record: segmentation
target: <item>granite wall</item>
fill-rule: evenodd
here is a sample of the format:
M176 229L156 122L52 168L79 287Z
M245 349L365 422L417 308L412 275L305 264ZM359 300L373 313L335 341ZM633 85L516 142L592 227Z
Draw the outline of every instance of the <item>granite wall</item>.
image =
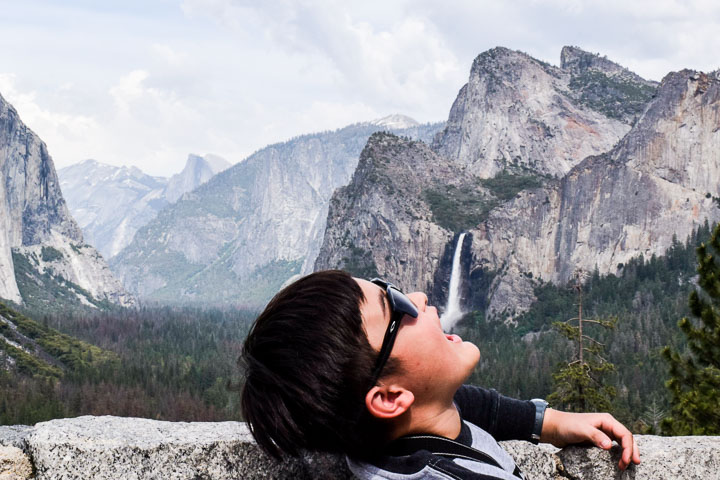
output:
M39 479L124 479L223 479L228 478L319 479L352 479L343 458L330 455L308 454L299 459L276 462L262 454L254 442L245 424L240 422L194 423L169 422L132 418L86 416L38 423L34 426L0 426L0 480ZM529 479L720 479L720 437L673 437L637 436L637 443L641 451L642 463L623 472L617 470L618 448L608 452L589 447L570 447L560 450L547 445L535 446L525 442L503 442L503 446L510 452Z

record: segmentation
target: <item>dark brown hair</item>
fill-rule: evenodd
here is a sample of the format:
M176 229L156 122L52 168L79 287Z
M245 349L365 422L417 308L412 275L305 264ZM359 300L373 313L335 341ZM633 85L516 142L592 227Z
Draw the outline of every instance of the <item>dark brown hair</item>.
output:
M372 454L373 449L382 444L387 426L369 415L364 403L377 353L369 344L359 309L365 298L360 285L346 272L332 270L313 273L287 286L274 297L257 319L245 342L240 360L245 369L245 382L242 393L242 413L259 445L272 456L279 457L285 454L296 456L304 449L341 452L360 457ZM383 376L391 375L399 367L391 361Z

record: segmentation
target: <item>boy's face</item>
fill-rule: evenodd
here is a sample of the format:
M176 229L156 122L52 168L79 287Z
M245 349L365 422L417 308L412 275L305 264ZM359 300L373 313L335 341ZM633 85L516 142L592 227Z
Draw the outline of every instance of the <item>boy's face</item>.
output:
M480 356L479 350L474 344L462 341L458 335L447 335L443 332L436 307L427 305L427 297L424 293L416 292L406 295L418 308L418 318L413 318L407 315L402 319L390 357L400 360L401 372L388 378L387 381L399 383L413 392L417 400L438 398L452 396L459 387L470 375ZM391 317L390 307L384 290L371 282L356 278L365 296L365 301L360 308L369 343L376 352L380 350L385 332Z

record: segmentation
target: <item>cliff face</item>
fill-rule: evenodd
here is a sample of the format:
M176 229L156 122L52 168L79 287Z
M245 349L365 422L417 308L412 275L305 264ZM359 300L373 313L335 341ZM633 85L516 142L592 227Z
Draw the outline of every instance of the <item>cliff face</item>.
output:
M358 155L370 134L384 127L371 124L357 124L337 131L302 136L282 144L271 145L257 152L246 160L215 176L206 184L182 197L177 203L165 209L150 223L138 231L133 242L112 260L113 268L130 290L144 297L164 301L238 302L253 305L262 304L291 276L312 267L322 239L331 194L337 187L347 184L357 164ZM400 130L407 135L428 136L438 130L439 126L425 125Z
M568 281L576 270L590 272L597 268L600 273L621 273L623 263L638 255L662 255L671 244L674 235L682 240L707 219L711 223L720 221L720 210L715 199L720 189L720 117L718 113L720 95L718 78L697 72L684 71L669 74L631 132L611 152L588 158L574 168L555 187L526 191L514 200L492 212L488 220L473 233L473 268L482 267L500 271L491 290L490 312L503 317L528 307L532 289L527 273L546 281L560 283Z
M378 133L371 136L361 155L358 166L349 185L337 190L331 199L327 225L321 249L315 264L315 270L331 268L344 268L359 276L369 278L380 273L408 291L425 291L431 288L446 247L453 238L453 232L434 222L430 203L425 194L434 187L444 189L459 188L472 182L472 177L456 167L453 162L436 154L422 142L409 141L390 134Z
M438 152L464 166L472 173L484 178L492 177L507 168L525 170L558 177L562 176L585 157L607 151L629 130L631 121L626 115L619 115L605 104L624 104L628 100L621 89L606 89L600 93L605 103L586 101L583 92L599 90L592 83L613 83L606 74L581 62L566 61L567 70L543 63L523 53L499 47L480 54L474 61L468 82L460 91L452 107L445 129L436 137L432 147ZM652 94L653 88L638 77L622 81L639 90L638 97L642 107ZM564 57L571 58L570 52L566 52Z
M52 269L55 275L75 284L93 294L97 299L126 304L132 301L112 275L102 259L92 247L84 245L81 231L70 215L60 190L59 183L52 160L44 143L22 123L13 107L0 96L0 170L3 179L0 185L0 297L19 303L24 302L17 284L25 279L17 280L13 254L30 260L44 246L62 252L62 256L52 255Z

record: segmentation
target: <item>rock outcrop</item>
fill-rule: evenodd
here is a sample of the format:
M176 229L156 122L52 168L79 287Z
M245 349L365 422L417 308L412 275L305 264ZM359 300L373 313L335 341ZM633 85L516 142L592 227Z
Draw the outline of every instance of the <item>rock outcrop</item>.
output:
M247 478L312 479L322 478L343 479L353 478L341 456L309 453L300 458L278 462L264 455L253 441L246 424L237 422L203 423L175 423L133 418L105 417L81 417L39 423L33 427L0 427L0 479L37 479L150 479ZM559 450L548 445L535 446L527 442L513 441L500 443L514 458L528 478L543 480L577 478L588 480L631 478L638 480L675 480L715 478L720 465L720 437L672 437L636 436L642 464L632 466L625 472L618 471L619 447L606 451L591 447L569 447ZM30 465L34 470L34 478L29 475Z
M54 276L57 282L70 282L89 293L97 299L125 305L131 304L133 300L113 276L102 258L93 248L84 244L81 231L71 216L61 193L58 178L51 158L44 143L28 128L22 123L15 109L0 96L0 172L2 179L0 186L0 297L18 303L24 303L18 284L33 280L33 276L48 272ZM16 261L20 257L33 268L23 272L23 278L16 278ZM40 255L44 247L47 255Z
M567 70L543 63L523 53L499 47L480 54L474 61L468 82L460 91L452 107L445 129L435 137L433 148L439 153L455 161L469 172L484 178L489 178L506 169L527 170L557 177L562 176L586 157L607 151L628 131L632 120L625 115L616 115L614 110L605 105L626 105L625 90L608 88L597 91L600 80L587 73L590 69L609 83L611 79L594 66L578 60L569 60L581 56L577 50L563 50L564 65L571 67ZM641 78L623 78L623 82L638 89L637 99L643 108L655 89ZM604 100L602 104L592 100L598 95ZM591 90L596 96L589 97Z

